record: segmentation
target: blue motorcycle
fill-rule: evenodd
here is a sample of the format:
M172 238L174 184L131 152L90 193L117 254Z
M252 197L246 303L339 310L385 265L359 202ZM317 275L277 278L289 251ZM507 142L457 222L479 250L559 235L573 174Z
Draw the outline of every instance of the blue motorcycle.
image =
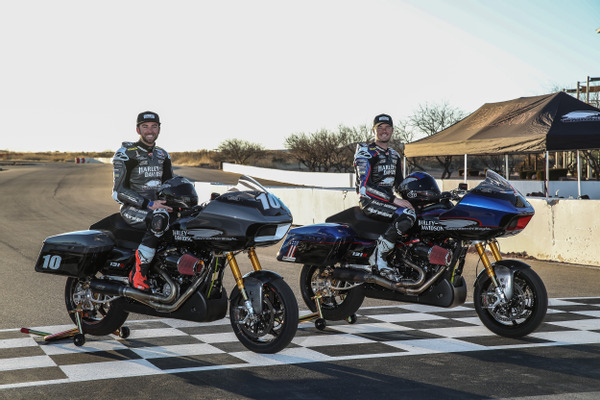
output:
M402 182L412 182L412 190L401 194L413 204L417 213L417 223L402 237L386 260L402 277L401 282L393 282L379 275L368 260L376 245L376 240L390 224L366 217L358 207L350 208L327 218L326 222L290 229L277 257L279 261L303 264L300 280L300 288L304 302L319 317L315 324L320 330L326 326L326 320L341 320L356 321L356 313L366 297L450 308L465 303L467 288L462 274L468 249L474 246L485 268L477 277L474 287L474 307L483 324L494 333L508 337L522 337L534 331L544 319L548 302L547 292L541 279L526 263L516 260L502 259L496 238L517 234L523 230L534 215L534 209L522 195L497 173L488 170L484 181L470 191L463 187L450 192L440 192L434 179L424 172L414 172ZM488 257L487 248L491 251L492 260ZM420 182L433 182L424 187Z

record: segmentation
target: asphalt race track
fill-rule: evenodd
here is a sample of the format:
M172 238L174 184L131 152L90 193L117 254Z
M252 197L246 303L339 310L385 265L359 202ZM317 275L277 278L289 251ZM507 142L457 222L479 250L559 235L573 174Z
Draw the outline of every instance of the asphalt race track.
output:
M330 323L324 331L317 330L311 322L302 323L292 344L278 354L265 356L251 353L236 341L227 320L201 324L131 315L127 323L133 332L129 338L87 336L84 347L75 347L70 339L50 344L18 331L24 326L56 333L72 326L63 304L64 278L36 273L33 269L41 243L49 235L86 229L90 224L119 209L111 195L111 166L96 164L47 164L4 168L0 173L0 255L0 399L85 398L245 398L328 399L343 398L474 399L503 398L600 399L600 268L527 260L544 280L551 299L548 314L542 326L528 338L508 339L493 335L480 324L470 302L453 310L369 300L360 311L357 324ZM297 291L299 267L275 261L277 246L257 250L263 267L281 274L297 294L302 314L307 312ZM237 176L219 171L183 167L177 173L199 181L235 183ZM475 276L476 258L469 255L470 266L464 271L469 288ZM250 270L244 256L237 257L243 272Z

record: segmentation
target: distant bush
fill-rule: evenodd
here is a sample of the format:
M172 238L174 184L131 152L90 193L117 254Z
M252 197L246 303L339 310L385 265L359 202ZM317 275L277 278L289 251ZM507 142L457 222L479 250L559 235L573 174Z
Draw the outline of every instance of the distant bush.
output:
M203 150L192 152L193 151L182 152L176 152L170 153L172 160L173 164L177 165L186 166L200 167L211 168L219 168L219 163L216 158L216 152L213 151Z

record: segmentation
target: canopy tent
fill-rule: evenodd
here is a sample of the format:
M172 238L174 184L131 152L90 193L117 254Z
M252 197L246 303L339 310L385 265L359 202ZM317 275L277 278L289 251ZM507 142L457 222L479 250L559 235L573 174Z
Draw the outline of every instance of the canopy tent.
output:
M467 117L446 129L426 138L405 145L404 153L406 157L465 155L465 172L467 168L467 154L476 155L532 153L546 152L546 180L545 191L548 196L549 178L548 151L567 151L576 150L579 170L579 150L588 149L600 149L600 110L563 92L531 97L525 97L498 103L487 103Z
M600 110L577 99L563 92L531 97L525 97L498 103L487 103L467 117L446 129L426 138L405 145L405 156L410 157L446 155L465 155L535 153L547 151L558 151L592 149L600 149Z

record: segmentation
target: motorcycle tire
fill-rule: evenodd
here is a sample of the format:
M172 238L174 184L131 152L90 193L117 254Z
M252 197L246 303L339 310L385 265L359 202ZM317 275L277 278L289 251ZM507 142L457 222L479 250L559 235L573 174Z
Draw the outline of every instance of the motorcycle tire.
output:
M66 282L65 289L65 299L66 307L72 321L76 324L75 310L81 307L82 311L82 317L81 322L83 333L99 336L111 334L116 331L121 327L128 317L128 312L122 310L114 301L104 303L88 301L91 297L96 300L104 301L107 296L97 293L89 292L88 281L72 277L69 277Z
M244 316L238 313L245 312L244 301L240 291L236 287L232 293L230 301L230 319L233 330L237 338L245 347L254 352L271 354L279 352L287 346L295 336L298 325L298 306L294 293L283 279L274 279L263 285L263 297L262 301L263 309L257 320L250 319L248 323L240 323Z
M333 291L332 295L321 297L321 311L324 319L332 321L344 320L355 314L362 304L365 298L365 294L363 284L348 290L337 290ZM325 282L321 275L324 267L312 265L304 265L301 272L300 279L300 288L303 300L309 309L313 312L317 312L317 307L315 301L316 293ZM337 282L332 282L332 284L337 284Z
M495 288L491 279L487 275L479 279L476 283L473 296L475 309L482 323L491 331L501 336L513 338L523 337L537 329L542 322L546 314L548 302L547 292L541 278L531 269L523 269L514 272L514 286L512 299L505 305L500 304L490 310L489 305L494 303L496 297Z

